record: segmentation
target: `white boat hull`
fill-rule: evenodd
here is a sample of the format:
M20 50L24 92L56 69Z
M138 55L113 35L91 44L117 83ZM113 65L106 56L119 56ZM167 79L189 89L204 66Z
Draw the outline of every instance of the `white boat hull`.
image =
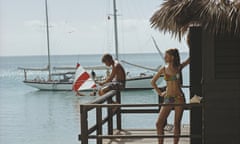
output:
M135 89L152 89L151 82L150 84L152 77L152 76L141 77L140 75L140 77L130 78L126 80L126 90Z
M44 81L24 81L25 84L32 87L36 88L40 90L58 91L71 91L72 89L72 82L58 82L50 81L52 82ZM147 76L145 77L140 77L130 78L126 80L126 90L141 89L152 89L151 83L150 82L152 78L152 76ZM93 90L91 89L86 89L82 91L89 90ZM160 84L162 80L161 80L157 83Z
M36 88L40 90L44 90L59 91L67 91L72 90L72 83L69 82L69 83L52 82L45 82L29 81L24 81L25 84L32 87Z

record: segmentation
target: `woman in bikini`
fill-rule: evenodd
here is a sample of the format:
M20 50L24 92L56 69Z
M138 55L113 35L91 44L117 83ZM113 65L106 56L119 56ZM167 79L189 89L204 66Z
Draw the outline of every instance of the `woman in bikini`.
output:
M151 82L152 85L158 94L160 96L164 97L164 104L184 104L185 102L183 91L181 90L182 82L181 70L190 62L190 58L188 58L185 62L181 63L180 62L180 58L178 50L175 48L166 51L164 59L167 64L167 65L159 69L158 73L154 76ZM181 121L183 113L183 107L181 106L162 106L159 113L159 116L156 123L157 131L158 135L163 135L164 133L164 124L166 120L172 109L176 110L175 111L174 128L174 135L180 135L180 129ZM167 87L166 91L162 92L157 86L156 82L162 74L163 76L164 74L164 78L166 81ZM174 137L174 144L178 144L179 138L180 137ZM163 138L159 138L158 141L159 144L163 144Z

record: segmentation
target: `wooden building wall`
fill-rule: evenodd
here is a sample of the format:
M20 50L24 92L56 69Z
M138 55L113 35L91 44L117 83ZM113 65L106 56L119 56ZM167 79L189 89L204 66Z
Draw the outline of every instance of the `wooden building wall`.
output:
M193 86L191 94L200 90L202 90L201 94L204 98L204 113L203 117L204 121L203 125L204 127L204 139L203 143L208 144L213 144L217 143L222 144L240 144L240 36L222 35L212 35L205 31L199 29L199 31L194 38L200 39L201 43L201 51L200 53L201 57L197 56L197 51L192 53L191 58L196 56L201 60L201 64L200 69L192 66L193 70L190 78L194 78L191 81L197 80L197 82L192 82ZM191 126L195 127L196 132L200 129L196 125L197 125L199 117L194 110L191 113ZM194 61L195 57L190 65L198 65L200 63L198 60ZM201 79L201 86L198 85L200 77ZM197 71L201 71L202 75L200 76ZM199 87L199 90L195 89L195 88ZM191 49L193 51L196 49Z
M227 35L219 36L214 36L205 32L203 32L202 60L203 64L203 94L205 97L205 105L204 114L205 124L204 122L205 130L205 144L219 143L240 144L240 76L240 37L235 37Z

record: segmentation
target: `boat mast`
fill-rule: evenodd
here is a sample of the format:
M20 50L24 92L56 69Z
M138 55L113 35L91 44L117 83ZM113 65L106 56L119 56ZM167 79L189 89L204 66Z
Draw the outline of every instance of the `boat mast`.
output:
M48 11L47 0L45 0L45 6L46 20L46 25L47 37L47 41L48 55L48 74L49 72L48 76L48 80L51 80L51 68L50 55L50 51L49 36L49 30L48 15Z
M119 57L118 50L118 34L117 19L117 11L116 4L116 0L113 0L113 9L114 15L113 13L114 19L114 26L115 40L115 52L116 58L118 61L118 55Z

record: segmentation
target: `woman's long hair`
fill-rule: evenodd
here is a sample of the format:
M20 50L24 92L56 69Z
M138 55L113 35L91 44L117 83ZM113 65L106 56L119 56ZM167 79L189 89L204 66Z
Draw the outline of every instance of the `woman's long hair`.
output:
M182 71L181 73L182 69L180 66L181 62L180 64L180 57L179 52L177 48L172 48L170 49L169 49L165 52L167 53L172 56L173 56L173 66L179 71L180 75L180 84L184 83L183 82L182 77Z
M172 56L173 56L173 65L175 68L179 68L180 64L180 58L178 50L179 49L173 48L169 49L165 52L167 53Z

